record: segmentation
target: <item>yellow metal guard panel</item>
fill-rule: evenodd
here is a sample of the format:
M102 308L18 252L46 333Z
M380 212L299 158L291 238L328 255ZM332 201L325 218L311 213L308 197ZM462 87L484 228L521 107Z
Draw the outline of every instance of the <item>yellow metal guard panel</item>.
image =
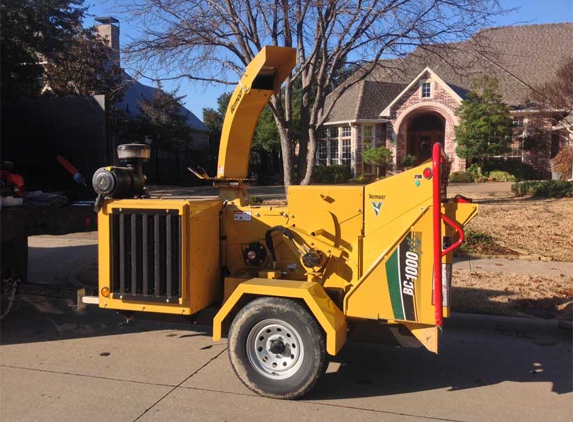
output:
M151 199L145 200L107 200L98 215L99 306L103 308L132 311L139 311L189 315L195 313L218 300L222 297L222 286L220 280L219 259L218 216L221 205L219 200L169 200ZM181 269L181 299L176 303L125 301L111 294L109 298L100 294L103 287L111 288L110 216L113 209L170 210L175 210L181 217L182 240L180 261Z
M332 288L345 289L348 284L359 277L360 257L360 240L364 223L363 218L364 186L340 186L318 185L316 186L290 186L288 193L288 203L289 227L295 227L305 233L305 241L324 252L330 251L339 258L330 260L322 280L324 288ZM341 252L335 253L334 248L338 248Z
M241 297L246 294L260 296L281 297L303 299L318 322L326 333L327 352L331 355L335 355L346 342L347 326L344 315L326 294L324 290L318 283L281 280L273 280L254 278L239 285L214 318L213 335L214 342L220 340L222 336L222 326L225 319L233 309Z

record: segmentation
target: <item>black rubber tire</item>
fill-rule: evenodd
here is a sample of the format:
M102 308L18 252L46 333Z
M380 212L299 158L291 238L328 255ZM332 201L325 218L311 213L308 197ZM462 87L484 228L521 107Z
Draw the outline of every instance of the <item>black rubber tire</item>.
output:
M295 301L283 298L269 297L262 297L254 300L247 304L237 315L231 325L228 337L228 352L231 364L236 374L246 387L262 396L281 399L294 399L301 398L313 388L325 372L328 363L325 348L325 340L323 332L314 318L303 306ZM258 323L268 319L284 321L296 330L304 347L304 354L301 365L296 372L287 378L281 379L272 379L261 374L251 363L247 354L247 340L250 332Z

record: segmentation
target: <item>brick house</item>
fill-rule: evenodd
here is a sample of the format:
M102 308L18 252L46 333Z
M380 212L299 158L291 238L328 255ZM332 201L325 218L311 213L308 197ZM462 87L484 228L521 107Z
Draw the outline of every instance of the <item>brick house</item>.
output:
M573 33L573 23L492 28L483 31L464 42L439 45L416 50L404 58L385 61L363 80L337 88L327 99L325 110L330 110L320 132L316 161L318 165L342 164L348 166L355 176L374 174L375 169L363 163L362 152L365 147L384 145L392 151L394 163L398 168L405 155L413 155L418 163L428 158L434 142L442 142L452 162L452 171L466 170L467 162L456 155L455 127L460 122L455 112L469 91L471 82L484 74L497 77L503 100L510 106L514 124L514 137L510 153L498 158L518 160L532 164L540 177L549 177L551 170L550 161L566 143L571 142L571 135L552 125L559 116L553 111L539 109L529 100L531 89L551 80L564 60L573 55Z

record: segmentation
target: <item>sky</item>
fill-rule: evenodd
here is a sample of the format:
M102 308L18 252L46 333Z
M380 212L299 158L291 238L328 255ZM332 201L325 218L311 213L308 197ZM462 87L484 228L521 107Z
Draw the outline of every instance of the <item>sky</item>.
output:
M573 0L500 0L501 6L505 9L517 9L505 16L494 17L494 26L503 26L568 22L573 22ZM178 88L178 94L186 97L182 100L186 107L200 119L202 119L203 108L217 108L217 99L222 93L232 91L230 86L206 85L185 80L179 81L167 81L163 83L163 88L170 91ZM129 20L119 12L118 6L121 6L122 0L86 0L85 4L88 8L87 17L83 25L87 27L95 24L94 17L101 16L114 16L120 20L120 47L129 44L130 40L138 34L138 28L130 24ZM153 85L152 81L140 80L144 84Z

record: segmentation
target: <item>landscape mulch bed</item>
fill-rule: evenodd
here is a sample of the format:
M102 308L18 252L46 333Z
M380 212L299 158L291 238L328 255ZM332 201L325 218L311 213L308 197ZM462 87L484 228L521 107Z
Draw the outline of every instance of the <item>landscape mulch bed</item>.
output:
M545 256L558 261L573 261L573 198L548 199L516 198L511 193L473 194L474 201L480 205L478 216L468 224L468 228L491 236L499 247L508 249L520 255L528 254ZM484 251L484 254L499 255L494 251Z
M511 249L494 242L493 244L484 244L472 245L471 250L471 254L478 256L487 256L491 257L496 256L517 256L520 254L516 251ZM460 253L455 253L456 256L468 255L469 253L458 252Z

